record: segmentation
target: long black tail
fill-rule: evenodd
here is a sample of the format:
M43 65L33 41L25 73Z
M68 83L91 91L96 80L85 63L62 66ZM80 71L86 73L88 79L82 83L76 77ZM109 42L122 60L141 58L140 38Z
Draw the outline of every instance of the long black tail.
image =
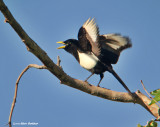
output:
M118 75L113 69L114 68L107 66L109 67L107 67L109 72L113 74L114 76L122 85L128 92L128 93L132 95L131 91L129 89Z

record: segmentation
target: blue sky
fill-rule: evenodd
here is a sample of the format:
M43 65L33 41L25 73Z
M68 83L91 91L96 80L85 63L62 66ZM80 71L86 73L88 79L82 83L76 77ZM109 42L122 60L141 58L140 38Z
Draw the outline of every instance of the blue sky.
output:
M123 52L117 64L113 66L116 71L132 91L141 90L144 94L144 92L140 82L142 79L148 91L151 91L159 88L160 56L159 58L160 42L160 16L160 1L156 0L153 1L149 0L123 0L119 1L111 0L83 0L79 1L71 0L66 1L62 0L54 1L50 0L46 1L26 1L16 0L12 1L6 0L4 1L16 19L28 34L41 48L47 52L51 59L56 62L58 54L62 60L61 64L65 72L66 72L71 76L78 79L85 80L90 73L81 67L74 58L63 50L59 50L55 49L59 46L56 42L65 40L71 38L77 38L78 30L89 17L95 17L100 30L100 34L115 33L120 33L131 38L133 47ZM135 127L138 123L145 125L148 120L155 119L152 115L140 106L136 104L117 103L90 95L64 85L61 85L59 80L52 75L49 71L45 70L30 69L22 78L19 85L17 101L13 116L12 122L37 122L39 127L50 126L59 127L86 127L109 126L117 127L119 125L125 127ZM11 105L14 93L15 83L22 70L29 64L42 64L34 55L27 51L25 46L15 32L9 25L4 23L4 17L0 12L0 39L1 43L0 52L1 56L0 69L0 78L1 82L0 89L0 98L1 102L0 115L0 126L1 126L7 123ZM107 72L100 86L114 90L125 92L124 88L119 83L112 75ZM96 85L99 80L99 76L95 75L88 81L91 83Z

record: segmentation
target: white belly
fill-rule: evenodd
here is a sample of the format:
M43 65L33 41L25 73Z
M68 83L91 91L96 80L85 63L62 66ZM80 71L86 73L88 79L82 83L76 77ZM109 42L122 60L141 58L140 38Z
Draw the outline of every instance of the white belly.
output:
M88 70L89 70L95 67L98 61L98 59L92 52L90 55L85 53L82 53L78 52L80 65L84 68Z

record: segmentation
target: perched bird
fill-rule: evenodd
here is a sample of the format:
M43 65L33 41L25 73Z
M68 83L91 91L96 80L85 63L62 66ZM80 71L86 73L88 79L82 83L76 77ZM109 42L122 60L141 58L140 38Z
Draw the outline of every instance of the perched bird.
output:
M98 87L104 76L103 72L107 71L113 74L116 79L120 82L127 91L131 94L131 92L125 84L113 69L111 64L116 64L119 58L120 54L123 50L132 46L132 45L129 38L127 37L122 36L119 34L109 34L99 35L99 29L95 22L95 18L91 19L89 18L83 25L79 30L78 36L78 40L74 39L69 39L65 41L56 42L64 45L56 49L64 49L68 52L73 55L82 67L86 69L92 73L85 81L86 81L94 74L99 74L100 76L100 80L98 84Z

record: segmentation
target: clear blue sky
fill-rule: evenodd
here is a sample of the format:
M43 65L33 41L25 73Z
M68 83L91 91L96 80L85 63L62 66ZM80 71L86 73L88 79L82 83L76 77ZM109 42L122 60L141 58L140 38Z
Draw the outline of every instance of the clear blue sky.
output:
M78 31L82 24L90 17L95 17L100 29L100 34L113 33L120 33L131 38L133 44L132 48L124 51L121 56L117 65L113 65L115 70L120 76L132 91L141 90L144 94L140 81L142 79L148 91L151 91L160 88L160 80L159 76L160 72L160 36L160 1L158 0L150 1L152 0L122 0L118 1L114 0L85 0L77 1L73 0L41 1L30 0L26 1L16 0L12 1L6 0L4 1L16 19L33 40L43 49L44 49L55 63L58 55L59 55L62 61L61 64L65 72L66 72L71 76L78 79L85 80L90 73L81 67L74 58L63 50L59 50L55 49L59 46L56 42L65 40L71 38L77 38ZM145 125L147 121L154 118L152 115L140 106L136 104L117 103L90 95L64 85L60 85L60 81L49 72L45 70L30 69L23 77L19 85L17 101L13 116L12 122L37 122L39 127L85 127L110 126L115 127L119 126L128 127L135 127L138 123ZM1 56L0 69L0 99L1 103L0 110L0 126L1 126L7 123L11 105L14 93L15 83L22 70L29 64L42 64L34 55L27 51L25 46L15 32L9 25L4 23L4 17L0 12L0 40L1 44L0 51ZM101 86L114 90L126 92L120 84L112 75L106 72L103 80ZM95 75L88 81L91 83L96 85L99 80L99 76Z

